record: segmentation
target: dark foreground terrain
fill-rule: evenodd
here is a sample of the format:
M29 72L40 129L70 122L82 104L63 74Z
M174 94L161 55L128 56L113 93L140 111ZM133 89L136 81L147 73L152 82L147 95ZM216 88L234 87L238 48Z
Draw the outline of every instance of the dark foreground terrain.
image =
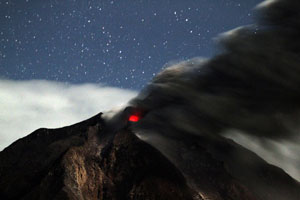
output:
M125 199L172 200L180 199L241 200L300 200L300 184L280 169L261 161L258 168L251 166L238 172L239 168L244 168L243 163L235 160L230 161L221 156L217 156L217 151L210 151L206 145L197 147L197 168L184 169L196 177L198 190L192 185L185 174L161 153L150 145L140 140L127 127L113 134L106 130L104 122L99 114L90 119L74 125L58 129L39 129L26 137L19 140L0 152L0 200L13 199L111 199L121 200ZM225 155L227 150L236 145L231 141L225 139L214 144L214 149L221 149ZM244 157L251 155L251 159L261 159L251 152L239 146ZM241 174L248 170L250 175L256 173L257 178L248 182L246 179L248 175ZM214 142L204 141L211 146ZM232 167L234 163L241 166ZM185 166L189 166L188 162Z

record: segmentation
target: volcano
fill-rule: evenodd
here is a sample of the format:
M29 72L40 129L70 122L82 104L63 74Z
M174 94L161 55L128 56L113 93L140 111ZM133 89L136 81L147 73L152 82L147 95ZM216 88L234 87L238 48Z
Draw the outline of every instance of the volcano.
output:
M287 174L284 170L268 163L256 154L224 136L227 131L236 130L253 138L257 137L267 145L267 140L286 141L299 139L300 110L300 39L300 2L295 0L274 0L264 2L258 7L262 13L257 24L236 29L225 34L220 39L224 51L210 59L191 59L167 68L158 74L138 96L130 101L125 109L114 113L101 113L83 122L59 129L39 129L27 136L18 140L0 152L0 199L7 200L19 199L28 200L49 199L90 200L98 199L105 200L300 200L300 183ZM284 157L290 156L285 152ZM298 160L292 156L293 161Z
M191 157L191 163L185 164L185 169L175 164L162 153L152 146L139 139L129 125L115 132L109 132L101 113L87 120L67 127L56 129L39 129L27 136L16 141L0 153L0 199L119 199L147 199L151 200L158 199L180 199L203 200L207 199L222 200L232 199L237 200L297 200L300 196L300 184L282 170L265 162L255 154L225 138L216 140L209 138L201 138L200 143L194 144L195 138L191 138L191 149L198 150L196 159L191 150L180 156ZM189 180L191 174L197 177L197 190ZM230 159L225 155L232 155L233 153L241 156ZM257 165L251 165L252 161Z

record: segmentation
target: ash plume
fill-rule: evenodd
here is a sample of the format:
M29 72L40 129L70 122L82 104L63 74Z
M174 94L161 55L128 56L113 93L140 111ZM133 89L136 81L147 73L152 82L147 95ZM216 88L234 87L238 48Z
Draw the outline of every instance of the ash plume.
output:
M239 28L221 35L219 40L223 48L223 53L207 60L197 58L177 64L166 69L157 75L145 90L135 99L130 102L135 107L139 107L150 112L161 110L166 112L160 114L166 118L179 117L179 121L188 123L193 127L197 127L197 134L200 127L202 133L217 134L227 129L239 129L248 134L260 137L285 139L293 137L295 132L290 129L299 122L300 94L300 16L299 12L300 2L291 0L281 1L277 0L257 7L262 11L260 21L255 25ZM173 109L168 110L171 106L175 108L180 116L174 116ZM203 123L199 124L198 119L203 119Z
M184 143L187 148L188 144L187 140L197 137L221 138L232 130L256 138L264 144L268 143L267 148L272 151L276 146L272 145L272 141L280 142L287 141L297 146L299 141L300 101L300 2L296 0L275 0L264 2L256 7L259 15L257 24L235 29L221 35L218 40L223 52L210 59L195 58L179 63L167 68L157 75L147 87L134 99L128 104L147 113L140 122L133 125L132 129L142 139L148 142L166 154L173 162L180 162L176 157L176 149L182 148L177 142ZM299 173L300 159L295 158L300 152L294 153L292 157L282 151L279 156L285 157L286 165L290 162L292 166L280 166L287 170L292 167L290 174L299 179ZM251 149L251 143L247 147ZM256 147L256 153L260 153ZM269 155L265 153L264 158ZM298 151L300 149L292 147ZM254 142L250 140L246 142Z

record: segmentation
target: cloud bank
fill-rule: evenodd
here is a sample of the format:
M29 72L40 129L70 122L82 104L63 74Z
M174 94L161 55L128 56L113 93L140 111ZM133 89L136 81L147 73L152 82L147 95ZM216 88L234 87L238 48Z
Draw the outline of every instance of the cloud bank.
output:
M279 167L283 169L294 178L300 182L300 161L299 157L300 149L300 144L299 146L300 140L296 139L293 141L284 141L280 140L280 141L268 139L261 140L260 138L246 134L237 130L231 130L223 134L224 136L230 138L239 144L254 152L265 160L269 163Z
M92 84L86 84L74 85L42 80L19 81L5 80L0 80L0 151L7 146L16 140L27 135L37 129L42 127L49 128L57 128L73 124L90 117L100 112L106 111L122 105L132 98L136 95L135 91L116 88Z

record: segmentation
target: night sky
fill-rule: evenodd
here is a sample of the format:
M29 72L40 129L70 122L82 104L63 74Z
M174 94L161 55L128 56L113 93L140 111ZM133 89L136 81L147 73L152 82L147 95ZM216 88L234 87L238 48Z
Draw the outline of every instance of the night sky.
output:
M14 0L6 1L0 0L0 79L19 80L25 80L38 79L72 83L99 83L110 86L139 90L167 63L171 61L180 61L198 56L205 57L210 57L215 54L217 48L213 40L218 34L239 26L253 23L254 17L252 8L262 0L126 0L111 1L107 0L90 1L86 0L51 0L47 1L35 0Z

